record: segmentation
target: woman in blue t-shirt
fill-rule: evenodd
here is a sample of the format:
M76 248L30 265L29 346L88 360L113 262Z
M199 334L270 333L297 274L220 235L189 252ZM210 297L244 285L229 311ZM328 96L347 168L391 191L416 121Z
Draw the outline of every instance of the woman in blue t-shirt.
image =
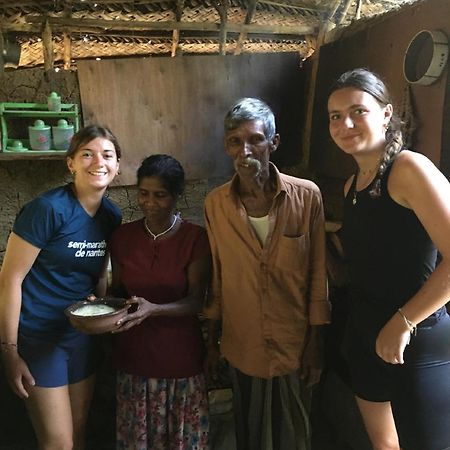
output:
M73 183L45 192L24 206L18 215L8 242L0 277L0 328L1 354L8 381L14 392L25 401L40 447L44 449L84 449L84 431L94 384L94 351L91 338L76 331L70 324L64 314L65 307L92 294L104 295L106 286L106 243L112 232L121 222L121 211L103 195L118 172L121 150L115 137L106 127L89 126L76 133L67 152L67 165L73 177Z

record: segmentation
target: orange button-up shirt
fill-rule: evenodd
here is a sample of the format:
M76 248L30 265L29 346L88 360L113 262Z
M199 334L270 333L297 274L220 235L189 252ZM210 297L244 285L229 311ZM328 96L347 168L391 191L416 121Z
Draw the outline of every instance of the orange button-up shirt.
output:
M325 239L323 205L319 189L313 182L292 177L281 173L271 163L271 176L276 177L277 190L269 215L269 230L266 241L262 246L250 223L245 209L237 193L238 177L212 191L205 200L205 219L213 260L213 277L209 301L204 313L205 317L222 321L221 352L232 365L247 375L266 378L292 373L300 367L307 333L310 326L328 323L330 319L330 306L327 296L327 282L325 260Z

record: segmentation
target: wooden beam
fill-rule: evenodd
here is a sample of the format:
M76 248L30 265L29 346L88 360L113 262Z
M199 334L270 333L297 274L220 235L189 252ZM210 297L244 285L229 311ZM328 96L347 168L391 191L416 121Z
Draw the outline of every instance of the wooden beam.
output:
M331 8L328 16L328 20L331 21L335 15L341 3L341 0L335 0Z
M307 91L307 98L305 116L305 120L303 126L302 150L301 169L308 169L310 164L311 146L311 139L313 116L314 102L316 91L316 85L320 55L320 48L324 41L326 34L331 26L335 26L332 22L328 20L323 25L317 38L316 50L314 52L311 58L312 62L312 66Z
M344 6L344 9L342 13L338 23L337 24L338 26L342 24L344 21L347 15L349 9L353 0L346 0L346 2Z
M171 57L175 57L177 55L178 51L179 42L180 36L180 30L175 28L172 32L172 42ZM177 0L175 15L176 17L176 21L179 23L181 20L184 8L185 2L185 0Z
M71 44L71 33L67 31L63 33L63 70L70 70L71 64L72 51ZM66 0L63 13L64 17L70 18L72 14L72 0Z
M176 10L175 14L177 23L178 22L182 21L181 20L185 4L185 0L177 0Z
M239 35L234 52L234 55L239 55L242 53L243 45L245 41L247 38L247 34L242 32Z
M248 25L249 24L252 22L258 1L259 0L249 0L245 19L244 23Z
M244 23L247 25L250 24L253 19L254 14L256 10L256 6L258 2L258 0L249 0L248 2L248 6L246 15ZM245 32L241 32L239 35L234 54L237 55L241 54L242 50L243 44L247 38L247 34Z
M64 6L63 13L64 17L68 18L71 17L72 13L72 0L66 0Z
M220 25L213 22L186 22L164 21L159 22L145 21L106 20L98 19L69 19L63 18L49 17L48 21L52 27L53 31L58 30L75 28L81 32L98 28L103 31L110 30L140 30L144 31L161 30L171 30L176 29L180 30L209 31L220 31ZM235 33L245 32L249 34L255 33L260 34L286 34L300 36L311 34L317 34L317 28L313 26L292 26L266 25L238 24L227 22L225 31ZM47 18L43 16L30 16L24 18L30 24L45 23ZM12 24L8 24L4 23L4 28L13 31L17 28Z
M307 45L311 51L311 54L313 54L316 50L318 46L318 38L317 36L309 35L310 36L306 36L305 40Z
M171 53L171 57L175 57L177 54L178 47L179 43L179 38L180 34L179 30L175 29L174 31L173 29L172 46Z
M290 3L274 2L276 1L266 0L259 0L259 3L264 4L280 7L293 9L301 11L310 12L308 13L319 14L324 13L327 11L324 9L316 8L303 6L299 5L295 5Z
M72 41L80 41L84 38L78 35L89 34L93 40L100 42L108 43L113 46L115 42L122 42L145 43L153 39L168 40L173 39L173 30L131 31L133 30L104 32L98 29L90 30L88 34L85 29L70 28L70 33ZM249 34L250 39L271 40L275 41L284 40L295 42L305 40L306 34L292 34L282 33L278 34L273 32L268 33L255 31ZM184 39L199 39L211 41L217 41L217 31L213 31L195 30L185 30L183 34ZM239 39L240 33L227 32L227 39L235 41ZM63 39L63 34L68 32L66 29L56 34ZM316 30L309 35L317 36ZM19 38L21 36L16 30L16 34ZM52 34L56 36L55 29ZM25 39L30 40L29 35ZM40 38L40 35L35 36Z
M0 5L2 9L7 8L30 6L35 6L38 4L42 8L47 6L53 10L55 6L55 0L11 0L13 1L2 0ZM82 5L90 6L95 4L99 5L118 4L118 0L83 0ZM134 5L143 5L155 3L167 2L167 0L130 0ZM65 0L68 1L72 0Z
M49 22L46 20L42 35L43 58L44 60L44 70L47 72L53 69L54 65L53 48L52 34L52 30Z
M29 6L36 6L37 2L42 7L48 6L53 9L54 7L54 0L39 0L39 2L36 0L19 0L11 1L3 0L1 3L1 8L7 8ZM270 0L262 0L261 3L276 5L300 10L309 11L315 13L322 13L326 12L326 9L307 5L304 6L300 4L282 3L274 2ZM82 3L87 6L91 6L95 4L99 5L118 4L118 0L86 0ZM167 3L167 0L133 0L129 2L135 6L138 5L144 5L162 3ZM394 3L398 0L391 0L390 3ZM388 1L390 0L383 0Z
M27 24L9 23L5 21L0 21L1 25L2 23L2 27L5 31L24 32L34 32L38 33L42 31L42 27L41 23L37 24Z
M36 1L29 0L25 1L24 0L20 1L8 1L4 0L3 2L2 0L1 6L3 9L8 8L20 7L27 6L36 6ZM50 1L45 2L45 1L40 2L43 4L50 4Z
M64 33L63 36L63 69L66 70L70 70L71 64L71 37L69 33Z
M355 19L358 20L361 18L362 1L363 0L358 0L357 5L356 13L355 15Z
M223 26L221 26L219 34L219 54L221 55L225 55L226 53L226 43L227 35L226 24L226 20L224 24L223 22Z
M173 37L173 31L162 31L158 32L152 32L152 34L142 34L136 35L136 33L118 34L98 35L98 40L96 36L91 36L90 42L102 44L108 44L112 46L117 42L119 44L123 43L142 44L147 44L149 40L153 41L158 40L172 43ZM279 34L252 33L250 36L252 40L273 41L273 42L284 41L290 41L294 43L304 42L306 36L291 35L283 34ZM210 43L217 42L218 38L217 34L212 36L209 32L193 31L183 32L183 39L194 40L203 40ZM78 36L75 34L71 34L72 47L76 44L84 42L83 36ZM239 35L227 33L227 41L237 42ZM110 40L110 38L115 38L115 40Z
M228 0L214 0L213 4L219 15L220 19L219 42L219 54L224 55L226 54L226 49L227 27L227 20L228 4Z

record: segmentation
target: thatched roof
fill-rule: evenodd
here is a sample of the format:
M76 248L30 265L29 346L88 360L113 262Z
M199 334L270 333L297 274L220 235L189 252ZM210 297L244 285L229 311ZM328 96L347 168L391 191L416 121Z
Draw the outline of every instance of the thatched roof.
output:
M21 46L20 68L43 65L47 68L58 67L71 68L77 59L131 56L197 54L236 54L254 52L297 51L305 58L309 57L315 49L317 36L325 24L333 23L338 26L345 26L357 20L364 19L401 7L417 0L133 0L120 2L113 0L3 0L0 4L0 25L3 36L10 40L16 40Z

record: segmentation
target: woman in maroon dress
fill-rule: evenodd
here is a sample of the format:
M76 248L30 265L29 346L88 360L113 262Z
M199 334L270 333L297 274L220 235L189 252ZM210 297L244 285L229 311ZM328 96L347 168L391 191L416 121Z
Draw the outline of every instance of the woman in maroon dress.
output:
M113 272L113 292L133 299L138 308L122 321L115 343L115 363L118 370L117 381L117 449L183 450L207 448L209 422L205 381L202 369L203 361L203 343L197 313L201 310L209 277L210 253L207 237L203 228L183 220L176 211L176 203L184 189L184 171L179 162L168 155L152 155L144 160L137 173L138 183L138 204L144 214L144 218L121 226L114 234L111 241L111 256Z

